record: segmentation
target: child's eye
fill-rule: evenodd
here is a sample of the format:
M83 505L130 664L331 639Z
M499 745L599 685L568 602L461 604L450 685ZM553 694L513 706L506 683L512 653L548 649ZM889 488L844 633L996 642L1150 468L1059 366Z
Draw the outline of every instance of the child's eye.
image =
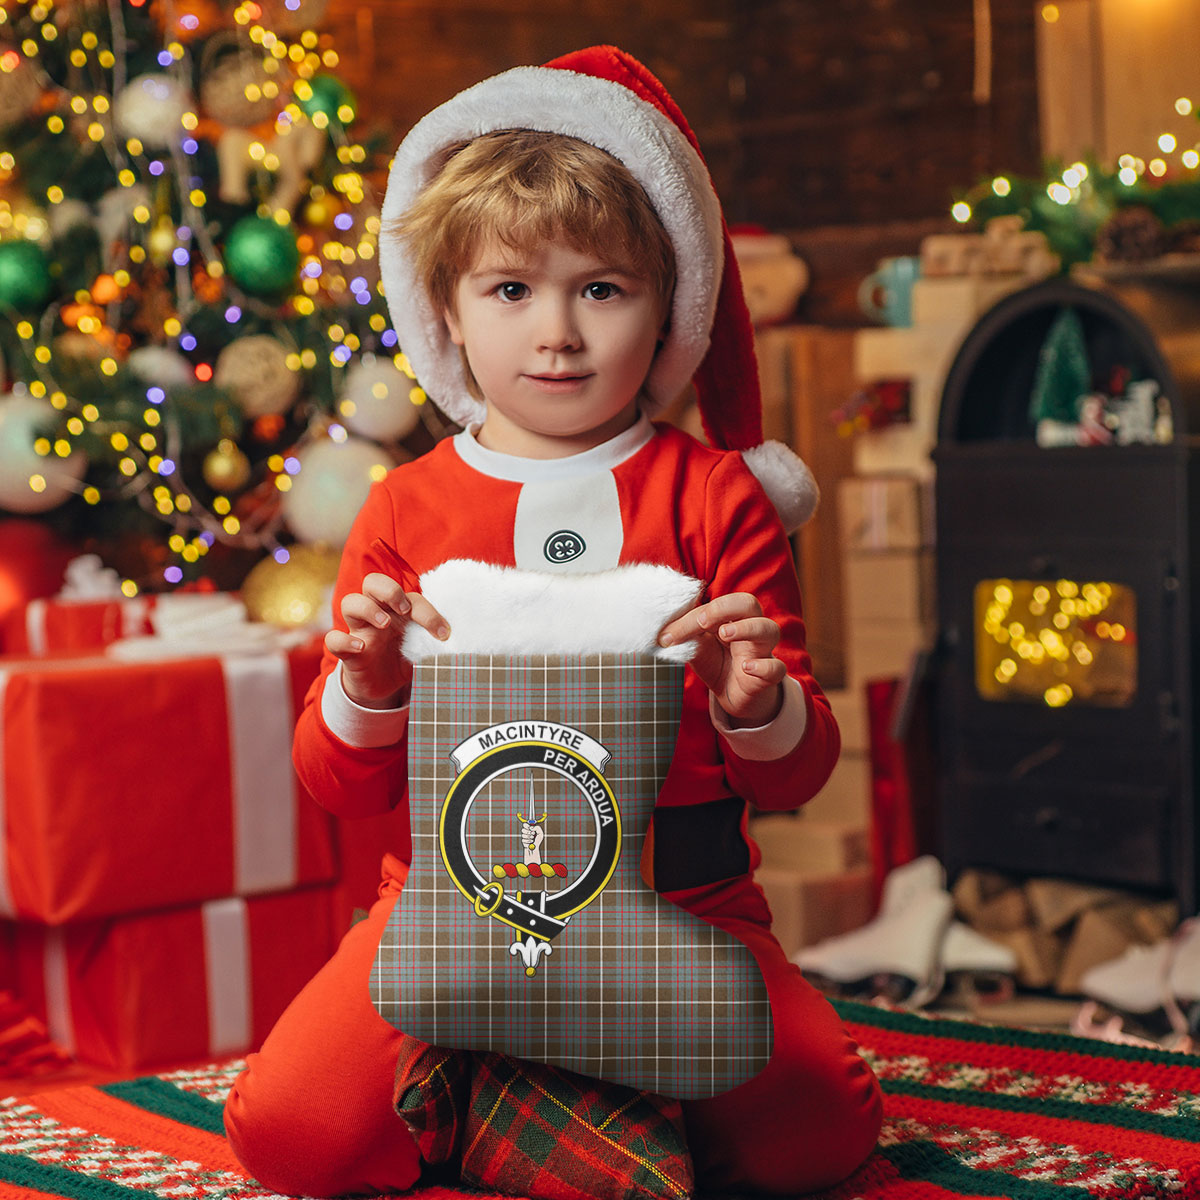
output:
M585 291L587 298L600 301L610 299L618 294L619 289L614 283L598 281L587 284Z
M500 298L506 301L516 301L522 299L526 296L528 290L526 285L522 283L514 281L508 281L499 285L497 292Z

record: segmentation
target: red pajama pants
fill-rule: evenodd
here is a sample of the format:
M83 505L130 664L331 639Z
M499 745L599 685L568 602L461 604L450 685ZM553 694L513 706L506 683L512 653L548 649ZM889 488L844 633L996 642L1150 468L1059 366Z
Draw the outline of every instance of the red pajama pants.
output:
M226 1104L226 1130L241 1164L267 1188L292 1195L323 1196L407 1189L417 1181L421 1165L416 1145L391 1105L401 1034L377 1014L370 1000L368 978L379 939L401 889L403 866L388 856L379 898L368 916L348 932L334 956L295 999L235 1083ZM752 1190L788 1194L829 1186L848 1175L873 1149L882 1117L878 1084L828 1002L800 977L763 924L767 907L749 880L724 888L718 909L687 906L735 935L753 951L763 973L772 1005L775 1045L769 1065L749 1082L709 1100L683 1102L697 1183L707 1190Z

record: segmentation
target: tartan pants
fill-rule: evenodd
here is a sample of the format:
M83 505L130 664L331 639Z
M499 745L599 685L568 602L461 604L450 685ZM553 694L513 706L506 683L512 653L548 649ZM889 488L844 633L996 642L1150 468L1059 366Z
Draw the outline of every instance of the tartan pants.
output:
M370 1001L368 979L377 945L402 886L405 865L387 855L379 898L368 916L349 931L334 956L295 999L234 1084L226 1104L226 1130L239 1162L266 1187L291 1195L326 1196L410 1188L420 1176L421 1160L414 1140L393 1109L395 1071L403 1035L380 1017ZM768 987L775 1033L772 1061L754 1079L712 1099L684 1101L684 1114L698 1187L706 1191L746 1189L788 1195L830 1185L850 1174L875 1146L882 1114L878 1084L829 1003L801 977L769 933L769 912L758 888L746 878L670 897L738 937L754 954Z

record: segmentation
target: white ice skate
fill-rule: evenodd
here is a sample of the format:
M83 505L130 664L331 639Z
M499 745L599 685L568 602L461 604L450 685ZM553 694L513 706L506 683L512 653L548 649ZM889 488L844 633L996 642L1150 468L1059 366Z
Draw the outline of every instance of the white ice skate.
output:
M869 991L921 1008L940 993L944 979L940 952L953 912L953 901L945 886L944 868L933 856L924 856L891 871L883 884L879 914L861 928L802 949L792 959L809 978L823 990L842 993Z

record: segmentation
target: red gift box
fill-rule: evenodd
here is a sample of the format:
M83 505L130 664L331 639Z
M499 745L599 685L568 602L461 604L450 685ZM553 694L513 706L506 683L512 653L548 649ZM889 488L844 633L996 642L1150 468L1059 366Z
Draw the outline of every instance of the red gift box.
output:
M123 638L146 635L153 633L151 616L155 602L154 596L140 596L129 599L83 600L35 599L11 615L5 628L4 649L7 653L42 654L52 652L96 650Z
M292 998L327 961L334 948L329 887L318 887L261 897L221 899L202 905L52 928L21 922L15 926L15 965L19 995L32 1013L45 1021L52 1039L82 1061L124 1072L241 1054L258 1046Z
M295 778L290 756L293 722L319 664L320 643L312 642L288 652L144 662L119 662L102 656L0 660L0 824L6 838L0 858L0 914L50 924L191 904L226 896L270 893L337 879L338 865L332 818L312 800Z

